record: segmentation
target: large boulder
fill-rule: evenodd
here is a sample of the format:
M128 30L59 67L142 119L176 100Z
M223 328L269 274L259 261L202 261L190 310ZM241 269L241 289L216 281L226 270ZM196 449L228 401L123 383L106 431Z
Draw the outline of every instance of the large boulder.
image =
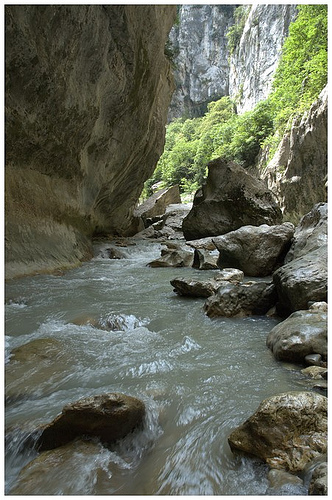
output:
M267 337L266 344L273 353L276 359L291 362L304 363L306 355L315 354L320 354L325 361L327 357L327 313L313 307L308 310L297 311L292 314L286 319L273 328Z
M124 437L142 424L145 414L145 407L143 402L136 398L127 395L116 393L106 394L88 397L67 405L63 408L62 413L49 424L44 427L36 443L36 447L40 451L50 450L64 445L78 437L86 436L99 438L102 443L110 444Z
M294 228L293 224L286 222L281 225L269 226L264 224L257 227L253 226L244 226L212 240L219 252L218 264L219 268L232 266L242 270L247 276L268 276L283 263L284 257L289 249L294 232Z
M234 163L219 158L210 162L208 166L209 170L206 183L196 192L193 203L193 207L183 222L183 233L187 240L199 239L204 237L221 235L237 229L245 225L256 225L267 224L272 225L281 223L282 219L281 211L274 201L271 193L266 187L263 182L254 177L242 167Z
M256 412L247 420L232 432L229 438L230 447L234 451L238 450L260 458L273 468L287 470L291 472L298 472L303 470L307 463L327 450L327 397L313 392L290 392L270 397L262 402Z
M327 244L323 244L321 247L311 251L297 258L292 260L277 270L273 275L273 279L278 295L278 310L280 315L287 315L297 310L308 309L311 302L327 302L327 281L328 277L327 262Z
M222 316L229 317L235 316L239 317L251 315L264 315L275 305L276 299L276 295L274 285L270 282L261 282L228 283L220 286L215 294L209 297L205 303L204 307L206 314L210 317Z

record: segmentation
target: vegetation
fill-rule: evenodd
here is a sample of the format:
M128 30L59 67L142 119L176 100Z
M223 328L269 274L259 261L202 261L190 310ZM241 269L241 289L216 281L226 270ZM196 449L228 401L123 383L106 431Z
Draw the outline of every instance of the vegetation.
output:
M248 15L250 11L250 5L241 5L235 9L234 14L234 23L229 29L226 35L228 42L228 47L230 55L232 55L236 49L239 44L244 28Z
M293 118L308 109L327 82L327 5L300 5L298 9L298 15L295 21L290 25L289 36L285 41L281 58L275 75L271 94L268 99L257 104L253 110L240 115L236 114L235 105L229 97L224 97L217 101L209 104L206 114L202 118L186 119L177 119L167 127L165 149L152 178L147 181L143 195L148 196L154 183L161 181L164 187L179 184L182 192L192 192L201 185L207 170L207 163L218 156L238 162L246 168L254 166L259 152L263 147L268 149L272 156L282 135ZM234 35L231 44L235 42L236 36Z

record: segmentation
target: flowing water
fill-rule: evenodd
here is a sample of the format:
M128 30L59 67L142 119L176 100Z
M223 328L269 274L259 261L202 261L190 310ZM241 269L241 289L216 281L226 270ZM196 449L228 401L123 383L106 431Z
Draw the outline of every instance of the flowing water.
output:
M160 244L153 242L140 242L122 249L126 258L119 260L103 258L107 243L99 242L95 248L96 258L76 269L61 275L41 275L9 281L6 292L6 430L6 494L72 495L135 494L148 495L304 495L301 487L287 486L281 491L270 489L267 477L268 468L254 459L232 455L227 440L229 433L253 413L264 398L286 391L306 389L305 382L299 371L276 361L265 345L266 336L278 320L265 317L250 317L241 319L223 318L210 319L203 312L204 299L180 298L173 292L170 280L178 276L210 276L213 272L182 268L150 268L145 265L160 255ZM143 399L147 409L144 427L108 450L96 442L79 441L56 450L38 455L28 438L38 426L52 421L65 405L83 397L108 392L120 392ZM37 339L30 351L13 357L12 350ZM117 320L116 330L108 331L102 326Z

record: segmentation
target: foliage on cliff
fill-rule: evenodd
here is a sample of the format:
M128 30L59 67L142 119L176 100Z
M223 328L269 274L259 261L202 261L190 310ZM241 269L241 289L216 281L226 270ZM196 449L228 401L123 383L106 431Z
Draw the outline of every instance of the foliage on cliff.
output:
M267 99L257 104L254 109L241 115L237 115L235 103L228 97L224 97L217 101L209 104L207 112L202 118L188 119L179 119L171 123L167 128L165 149L152 178L145 185L145 195L150 194L152 184L161 181L166 186L179 184L182 192L191 192L200 186L205 175L207 163L217 157L234 160L247 168L253 166L262 147L267 147L271 155L291 120L309 108L327 82L327 5L300 5L298 9L298 16L290 26L289 35L284 44L281 58L275 75L271 94Z

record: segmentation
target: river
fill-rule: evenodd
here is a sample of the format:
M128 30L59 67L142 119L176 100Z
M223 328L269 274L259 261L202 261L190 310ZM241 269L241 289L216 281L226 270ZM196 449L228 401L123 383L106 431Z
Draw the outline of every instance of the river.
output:
M264 398L286 391L307 389L304 377L295 368L276 361L265 345L266 335L279 320L265 317L229 318L208 318L203 311L204 299L180 298L173 291L169 281L178 276L210 276L214 271L200 271L188 268L149 268L146 264L160 255L160 243L143 241L120 249L126 256L120 260L103 258L102 253L110 244L104 241L95 244L95 258L79 267L60 275L39 275L9 281L6 286L6 389L7 401L5 414L7 434L5 467L7 494L76 495L304 495L304 488L293 486L279 491L270 488L265 465L251 458L233 455L226 440L230 432L252 414ZM122 392L142 399L146 405L147 413L144 427L110 449L103 448L100 444L79 442L55 451L38 455L31 446L22 444L39 425L50 422L66 404L84 397L106 392ZM11 350L38 339L44 339L44 357L38 348L25 358L12 359ZM93 326L95 319L102 323L115 318L121 319L123 326L116 332ZM35 460L28 469L22 470L31 460Z

